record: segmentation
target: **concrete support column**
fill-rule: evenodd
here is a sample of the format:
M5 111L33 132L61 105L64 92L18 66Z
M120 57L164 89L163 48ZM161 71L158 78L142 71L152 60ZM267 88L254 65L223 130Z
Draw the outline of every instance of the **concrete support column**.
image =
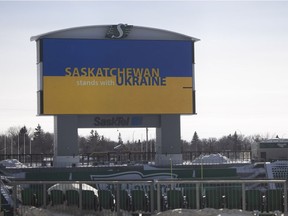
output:
M58 116L54 116L54 151L53 166L57 167L76 166L79 162L79 156L78 137L77 116L73 115L56 115Z
M180 119L180 115L161 115L161 126L158 128L156 128L156 152L155 161L156 165L163 166L167 166L173 164L182 164L183 160L182 158L181 145L181 141L180 143L181 138Z

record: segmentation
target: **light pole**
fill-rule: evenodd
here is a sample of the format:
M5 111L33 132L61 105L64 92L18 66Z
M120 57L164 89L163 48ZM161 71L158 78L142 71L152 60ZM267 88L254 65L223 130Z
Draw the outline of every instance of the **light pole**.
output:
M142 164L143 162L143 153L142 155L143 151L142 152L143 148L143 144L141 140L141 143L139 138L138 143L140 142L140 148L141 160Z
M11 156L12 158L13 150L13 137L11 135L11 146L10 153L11 151Z
M26 158L25 152L26 154L25 149L25 143L26 145L25 141L26 135L25 132L23 138L24 136L24 165L25 163L25 156Z
M31 156L31 151L32 147L31 149L32 143L33 139L34 141L33 137L31 138L30 139L29 148L29 152Z
M146 153L146 157L147 163L149 161L148 154L149 156L148 151L148 128L146 128L146 151L145 149Z
M19 160L19 153L20 149L19 142L19 133L18 136L18 162Z
M5 160L6 158L7 151L5 150L7 150L6 147L7 149L6 142L6 134L4 137L4 148Z

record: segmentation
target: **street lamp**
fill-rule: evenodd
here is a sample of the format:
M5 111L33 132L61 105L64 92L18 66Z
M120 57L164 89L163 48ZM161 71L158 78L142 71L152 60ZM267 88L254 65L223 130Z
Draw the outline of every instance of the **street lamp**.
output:
M18 153L17 151L18 155L18 162L19 160L19 153L20 149L19 142L19 133L18 135Z
M148 154L148 128L146 128L146 157L147 163L149 161Z
M6 134L4 137L4 148L5 160L6 158L7 151L5 150L7 150L6 141Z
M25 149L26 149L25 146L26 143L25 142L26 135L25 132L23 137L24 141L24 165L25 163L25 156L26 158L25 152L26 154Z
M29 148L29 152L31 156L31 150L32 142L34 139L32 138L34 137L30 138Z
M10 148L11 153L11 157L12 157L13 151L13 137L11 135L11 150Z

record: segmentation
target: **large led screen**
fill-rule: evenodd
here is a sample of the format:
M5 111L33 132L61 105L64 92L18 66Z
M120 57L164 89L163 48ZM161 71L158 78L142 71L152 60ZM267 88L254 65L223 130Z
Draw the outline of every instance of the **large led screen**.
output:
M193 106L193 41L153 40L118 40L70 39L53 39L46 38L41 40L40 44L42 68L42 114L52 115L59 114L190 114L194 113Z

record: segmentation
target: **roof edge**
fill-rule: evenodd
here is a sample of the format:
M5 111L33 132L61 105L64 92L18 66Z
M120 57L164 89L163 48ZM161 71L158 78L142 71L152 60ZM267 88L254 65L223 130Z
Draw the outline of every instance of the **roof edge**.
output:
M139 39L146 40L191 40L195 42L201 40L196 38L179 33L167 30L150 27L135 26L123 24L119 24L117 25L96 25L75 27L57 30L42 34L30 37L30 41L35 41L39 40L43 38L57 38L92 39L110 39L106 37L108 31L111 31L111 28L115 28L118 32L122 29L126 33L125 37L120 39L133 40ZM125 30L124 28L125 27L129 30Z

